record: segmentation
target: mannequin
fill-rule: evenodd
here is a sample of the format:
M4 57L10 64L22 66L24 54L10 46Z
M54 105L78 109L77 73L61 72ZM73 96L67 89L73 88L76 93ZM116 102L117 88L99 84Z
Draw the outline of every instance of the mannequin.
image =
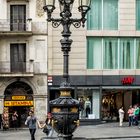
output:
M91 103L88 97L86 101L85 102L85 106L86 116L87 118L89 113L90 115L91 109Z
M80 114L80 118L82 118L84 114L84 102L85 102L82 96L80 99L79 97L79 101L80 107L79 106Z

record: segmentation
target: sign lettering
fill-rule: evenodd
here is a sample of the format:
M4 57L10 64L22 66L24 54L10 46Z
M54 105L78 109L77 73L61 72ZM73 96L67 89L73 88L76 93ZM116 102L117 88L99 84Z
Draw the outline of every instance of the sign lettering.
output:
M26 98L26 96L12 96L12 100L25 100Z
M134 78L130 76L129 77L125 77L121 80L122 84L127 84L125 85L132 84L134 82Z
M4 101L4 106L33 106L33 101Z

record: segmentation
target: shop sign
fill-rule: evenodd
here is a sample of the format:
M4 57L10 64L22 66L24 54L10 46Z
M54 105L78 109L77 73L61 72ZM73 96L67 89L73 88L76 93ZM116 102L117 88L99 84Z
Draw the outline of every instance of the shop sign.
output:
M121 80L122 84L132 84L134 81L134 77L130 76L126 77L125 77Z
M33 106L33 101L4 101L4 106Z
M25 100L26 98L26 96L12 96L12 100Z
M52 85L52 80L53 82L52 77L52 76L48 76L48 85Z

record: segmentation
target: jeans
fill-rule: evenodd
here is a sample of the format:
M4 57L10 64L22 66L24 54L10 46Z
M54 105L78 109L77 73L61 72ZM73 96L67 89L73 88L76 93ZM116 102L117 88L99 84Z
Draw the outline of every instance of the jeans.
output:
M31 137L31 140L35 140L35 135L36 129L29 129Z
M129 118L129 126L132 126L133 124L133 116L129 116L128 120Z
M49 130L48 137L52 137L53 133L54 133L54 129L52 128Z
M17 120L13 120L13 126L16 130L18 126L18 124Z
M135 125L137 126L139 124L138 119L138 115L135 115L134 117Z

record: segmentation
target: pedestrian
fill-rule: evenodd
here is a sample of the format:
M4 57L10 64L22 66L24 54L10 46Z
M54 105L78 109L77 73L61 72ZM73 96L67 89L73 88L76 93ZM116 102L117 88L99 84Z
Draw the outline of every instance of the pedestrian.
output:
M0 130L2 126L2 114L0 114Z
M122 126L124 117L124 113L125 113L123 109L123 106L121 106L118 112L119 112L119 126Z
M31 140L35 140L36 124L37 126L38 124L39 128L41 128L40 124L38 120L34 114L34 113L35 112L31 111L30 110L29 115L26 120L25 122L25 126L26 124L28 126L31 137Z
M14 127L16 131L17 130L18 124L18 116L17 111L14 111L13 115L12 113L12 117L13 129Z
M4 111L2 114L2 126L4 131L8 130L9 128L9 116L8 111Z
M43 131L48 137L52 137L52 136L54 132L54 130L52 126L52 115L53 114L49 113L48 112L47 117L45 121L45 124L42 126L43 130Z
M128 110L127 112L128 114L129 126L132 126L133 124L134 112L134 108L131 106L133 105L131 105Z
M138 123L138 119L140 111L140 110L137 104L134 108L134 121L136 126L138 126L139 122Z

